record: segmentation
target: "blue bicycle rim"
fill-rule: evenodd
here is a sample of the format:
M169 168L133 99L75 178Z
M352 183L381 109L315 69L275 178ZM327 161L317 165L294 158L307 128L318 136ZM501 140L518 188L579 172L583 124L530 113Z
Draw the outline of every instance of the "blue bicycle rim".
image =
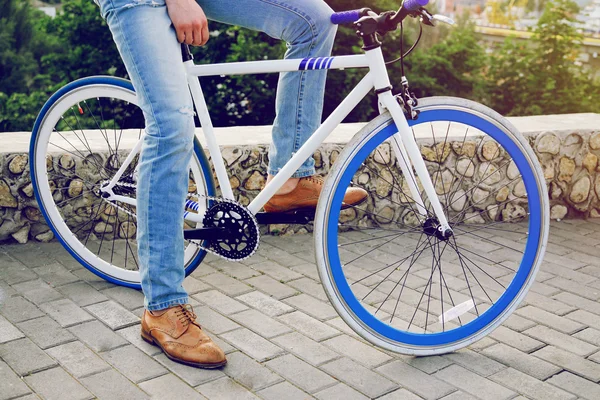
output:
M470 337L493 323L513 301L526 283L534 264L542 236L542 212L540 208L540 194L534 173L525 156L514 142L497 126L478 116L464 111L443 109L422 111L417 121L408 121L410 126L425 122L448 121L459 123L476 128L493 138L505 149L512 158L520 172L527 191L529 214L529 233L520 265L511 283L506 290L490 308L474 320L450 331L425 334L402 331L382 322L365 309L354 294L345 277L338 251L338 232L337 228L341 205L346 190L356 172L370 153L381 143L398 131L393 123L376 133L355 155L345 169L336 188L327 219L327 256L333 282L350 312L365 326L382 337L395 342L418 346L435 346L451 344Z
M54 104L71 91L82 87L101 84L104 85L110 85L134 91L133 86L130 81L118 78L105 76L95 76L77 80L63 87L53 94L43 107L38 116L35 122L30 142L29 154L34 155L38 135L41 125L47 114ZM118 285L136 289L141 289L141 284L117 279L100 271L77 254L60 235L50 219L39 194L35 174L31 172L31 178L36 200L39 205L41 212L54 235L68 252L81 264L92 273L110 282ZM209 196L214 196L216 191L210 166L205 154L198 141L194 140L194 152L200 163L202 172L205 180L206 180L207 192ZM194 259L191 261L186 269L186 276L192 273L200 264L206 255L206 251L200 250ZM30 156L30 171L35 171L35 158Z

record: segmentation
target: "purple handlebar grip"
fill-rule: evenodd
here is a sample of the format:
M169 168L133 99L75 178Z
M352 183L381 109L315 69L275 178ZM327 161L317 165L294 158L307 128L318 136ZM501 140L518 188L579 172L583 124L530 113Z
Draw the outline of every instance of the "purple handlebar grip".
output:
M360 17L361 10L360 9L356 10L353 10L333 13L331 17L331 22L336 25L341 24L352 23L358 20Z
M403 8L409 11L415 11L424 6L428 4L429 0L405 0L403 4Z

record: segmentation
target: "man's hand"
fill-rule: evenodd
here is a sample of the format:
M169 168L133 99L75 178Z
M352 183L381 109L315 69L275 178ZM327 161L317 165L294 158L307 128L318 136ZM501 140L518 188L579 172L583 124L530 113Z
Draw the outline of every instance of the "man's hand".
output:
M204 45L209 39L209 32L207 19L201 7L197 4L195 0L166 0L167 7L170 19L171 19L177 34L178 41L189 45L200 46Z

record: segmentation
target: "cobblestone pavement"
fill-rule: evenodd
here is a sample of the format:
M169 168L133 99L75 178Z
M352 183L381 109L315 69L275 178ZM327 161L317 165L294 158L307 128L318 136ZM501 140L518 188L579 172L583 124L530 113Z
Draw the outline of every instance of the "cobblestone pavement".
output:
M141 292L109 284L80 267L57 242L46 244L0 245L0 332L0 399L23 399L133 399L153 397L164 399L307 399L442 399L447 400L494 399L600 399L600 228L600 220L554 222L545 262L525 302L503 325L487 337L461 351L441 356L417 358L384 352L359 340L330 307L319 284L312 253L312 236L265 237L258 254L242 264L227 263L210 256L185 282L201 322L228 354L229 364L222 370L199 370L171 362L156 348L140 340L139 333L143 299Z

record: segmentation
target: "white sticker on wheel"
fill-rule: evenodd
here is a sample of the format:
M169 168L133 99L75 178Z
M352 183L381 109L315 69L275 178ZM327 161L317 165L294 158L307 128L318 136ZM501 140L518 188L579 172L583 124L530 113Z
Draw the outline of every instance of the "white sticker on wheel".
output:
M439 323L445 323L453 320L468 312L476 306L472 298L466 301L448 310L441 315L440 315L438 319Z

